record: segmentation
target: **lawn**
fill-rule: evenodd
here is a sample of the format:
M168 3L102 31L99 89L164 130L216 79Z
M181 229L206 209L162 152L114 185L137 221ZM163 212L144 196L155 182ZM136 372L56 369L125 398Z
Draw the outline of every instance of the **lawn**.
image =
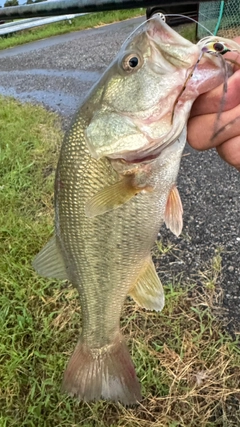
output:
M122 330L128 339L128 343L142 387L144 399L138 407L127 408L107 402L79 403L61 393L61 382L64 369L78 338L81 316L77 293L69 283L42 279L32 269L31 260L49 238L53 229L53 181L60 144L62 139L60 118L40 107L21 104L6 98L0 98L0 260L1 282L0 305L0 427L106 427L200 427L232 427L240 425L240 350L238 341L227 335L215 315L215 300L219 296L218 279L221 272L221 250L217 252L204 271L200 290L193 280L184 285L176 277L172 283L165 283L166 305L162 313L151 313L137 308L131 300L127 301L122 316ZM153 252L155 261L174 249L171 245L164 247L159 241Z

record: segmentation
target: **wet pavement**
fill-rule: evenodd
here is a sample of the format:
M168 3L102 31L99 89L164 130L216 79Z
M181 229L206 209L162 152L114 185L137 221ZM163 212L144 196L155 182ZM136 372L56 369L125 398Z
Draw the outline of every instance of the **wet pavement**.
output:
M162 282L166 285L177 276L183 284L187 282L196 282L200 284L210 280L213 274L211 263L214 256L220 250L222 258L222 269L217 281L223 290L223 302L219 309L220 316L225 318L231 332L240 332L240 266L239 262L240 246L240 174L221 160L213 149L204 153L198 153L187 146L182 162L178 183L184 209L184 228L181 237L177 239L163 226L160 236L164 243L173 245L172 250L156 261ZM13 96L19 100L43 104L48 108L61 114L65 127L69 123L73 114L82 101L88 90L102 73L119 49L121 44L142 19L131 20L95 29L55 37L0 52L0 94Z
M81 103L89 89L102 73L119 49L120 45L139 23L143 22L143 17L107 26L71 33L42 40L6 50L0 52L0 94L12 96L25 102L33 102L42 104L66 117L70 117Z
M29 69L27 70L17 70L11 71L11 85L9 85L9 71L4 71L0 72L0 94L7 96L11 96L24 102L33 102L43 104L52 110L57 112L67 117L71 116L83 100L86 92L99 77L102 74L96 71L59 70L37 69ZM85 85L84 90L79 94L78 87L84 84Z

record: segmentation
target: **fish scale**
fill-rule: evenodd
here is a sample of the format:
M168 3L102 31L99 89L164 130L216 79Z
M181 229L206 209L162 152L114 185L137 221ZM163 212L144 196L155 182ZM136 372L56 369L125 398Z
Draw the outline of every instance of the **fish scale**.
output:
M110 185L116 181L116 174L107 159L97 161L89 156L89 151L86 146L82 132L71 132L62 148L56 176L63 184L60 190L56 194L56 209L58 213L56 220L58 224L61 244L68 258L71 272L70 281L79 289L81 300L83 323L86 329L86 337L91 328L88 316L93 300L98 302L99 309L95 309L91 315L91 320L95 324L95 315L97 320L99 331L101 323L106 330L111 320L119 327L119 318L122 305L130 287L135 280L141 269L142 262L148 255L157 235L163 217L166 201L166 193L161 199L158 192L144 196L140 194L123 206L104 215L93 218L87 218L84 214L84 208L86 201L105 186ZM83 114L80 110L78 122L78 129L84 129L87 123L83 119ZM153 175L153 180L162 180L156 164L156 177ZM105 298L104 289L108 294L108 300L104 312ZM92 338L95 346L97 347L98 333ZM109 311L109 303L119 308ZM167 194L175 179L171 177ZM77 172L73 176L72 172L75 168ZM121 289L119 296L115 291ZM112 293L112 301L108 293ZM104 320L109 317L107 324ZM108 333L104 333L109 340ZM75 148L79 143L79 149ZM116 320L112 320L115 314Z

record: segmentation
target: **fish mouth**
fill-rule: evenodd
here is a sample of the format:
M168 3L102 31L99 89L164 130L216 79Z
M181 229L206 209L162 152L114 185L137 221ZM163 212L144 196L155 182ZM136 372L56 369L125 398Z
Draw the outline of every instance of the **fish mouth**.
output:
M169 69L171 66L179 68L187 68L193 64L193 58L198 59L198 49L196 49L196 45L191 42L183 37L178 33L166 24L160 17L154 16L146 22L148 39L152 41L156 48L161 54L161 63L163 59L166 60L169 65ZM159 64L160 68L162 67L162 64Z
M154 17L142 26L142 33L134 39L128 39L123 46L121 55L115 64L117 68L118 86L127 97L131 97L132 87L138 97L136 103L128 102L127 107L121 92L118 103L112 95L112 91L115 81L111 76L104 82L105 86L101 99L102 107L94 113L85 131L86 143L91 154L96 160L106 157L110 160L118 159L130 163L151 162L159 156L166 146L175 141L184 127L188 113L188 106L181 105L179 113L172 117L172 110L177 111L175 104L176 97L175 92L181 91L182 84L186 79L186 74L189 68L199 56L199 49L189 41L183 38L159 19ZM125 75L120 65L125 52L138 52L139 42L143 43L142 53L144 60L140 68L132 74ZM137 83L132 83L135 78Z

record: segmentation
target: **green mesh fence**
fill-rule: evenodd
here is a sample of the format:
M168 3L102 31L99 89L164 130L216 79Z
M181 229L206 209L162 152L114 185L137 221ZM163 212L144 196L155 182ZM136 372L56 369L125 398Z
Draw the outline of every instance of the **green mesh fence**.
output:
M240 0L228 0L224 1L219 1L203 2L199 4L199 15L198 19L199 23L203 25L214 34L216 34L223 37L232 38L240 35ZM210 34L199 25L197 33L198 38L202 38Z

